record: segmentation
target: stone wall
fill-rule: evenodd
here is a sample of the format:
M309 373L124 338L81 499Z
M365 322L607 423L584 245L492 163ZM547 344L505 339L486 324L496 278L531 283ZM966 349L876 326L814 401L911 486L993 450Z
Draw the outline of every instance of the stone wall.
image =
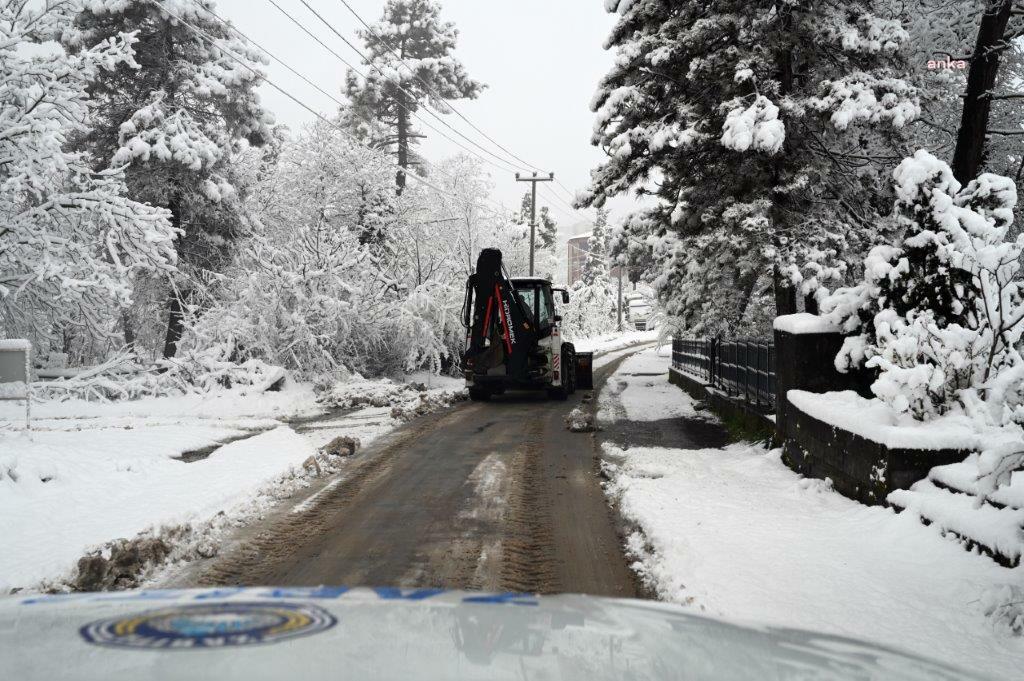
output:
M926 477L931 467L962 461L969 453L958 450L919 450L890 448L814 418L787 401L788 422L783 455L784 462L794 470L809 477L831 479L835 489L843 495L869 505L884 504L887 494L896 489L907 489L915 482Z
M964 460L969 453L957 450L926 450L892 449L812 417L795 407L786 397L789 390L820 392L852 390L865 397L874 397L869 388L875 377L871 371L841 373L834 367L834 359L843 345L843 336L836 332L796 334L775 330L776 378L776 434L784 449L783 461L796 471L809 477L832 479L836 491L866 504L883 504L888 493L895 489L904 489L926 477L932 467Z
M843 345L843 337L839 332L817 330L799 333L775 330L775 362L776 408L774 418L759 411L739 397L731 397L691 375L674 368L670 369L669 380L696 399L704 402L726 421L738 424L748 431L773 432L776 444L783 447L783 461L794 470L809 477L831 479L836 490L846 496L866 504L884 504L887 494L896 489L905 489L927 476L932 467L964 460L970 452L955 450L929 450L893 449L817 419L798 409L786 398L789 390L801 390L819 393L852 390L865 397L873 397L870 387L876 376L870 371L840 372L835 368L834 359Z

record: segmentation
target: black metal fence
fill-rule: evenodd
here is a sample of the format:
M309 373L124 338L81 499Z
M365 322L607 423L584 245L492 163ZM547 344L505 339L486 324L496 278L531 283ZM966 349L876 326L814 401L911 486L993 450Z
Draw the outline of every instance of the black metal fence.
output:
M673 366L678 370L689 374L723 391L730 396L737 397L762 410L770 412L775 411L775 359L774 344L769 341L747 340L691 339L673 337Z

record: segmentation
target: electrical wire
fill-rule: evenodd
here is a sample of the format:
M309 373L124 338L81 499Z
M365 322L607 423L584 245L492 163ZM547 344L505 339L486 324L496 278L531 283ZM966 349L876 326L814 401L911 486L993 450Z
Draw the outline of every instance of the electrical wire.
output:
M272 5L305 33L348 68L365 79L366 75L337 52L329 46L307 27L282 7L274 0L266 0ZM483 158L465 146L425 120L414 111L400 102L395 103L423 125L460 148L497 168L503 172L510 172L508 168L503 168ZM345 107L348 105L338 102L341 106Z
M374 63L357 47L350 41L305 0L299 0L301 4L351 49L363 59L366 64L378 72L384 78L389 80L383 69ZM516 172L516 166L481 145L453 127L439 115L425 105L423 110L455 134L487 154L510 167L512 169L502 168L506 172ZM391 81L400 92L415 102L415 97L398 83ZM423 120L412 110L398 102L400 106L423 123ZM365 75L353 68L360 75L366 80ZM273 3L275 0L267 0Z
M400 61L413 76L423 84L430 94L439 100L444 99L424 80L415 71L372 27L346 0L339 0L345 7L367 30L390 54ZM542 172L539 167L528 162L498 142L477 126L467 117L463 114L452 104L448 101L447 106L459 117L490 142L523 165L535 172Z
M335 97L261 44L254 40L210 8L206 7L197 0L192 0L193 4L210 15L224 27L256 47L297 77L340 106L345 106L345 103ZM264 80L278 91L303 108L324 121L336 127L355 145L367 148L363 143L306 104L277 85L261 74ZM215 39L181 18L168 11L168 14L195 32L199 32L209 42L233 59L255 73L254 69L237 59L225 48L216 44ZM282 9L284 13L326 49L351 68L350 64ZM420 176L403 169L407 175L439 192L458 198L444 190L434 186ZM429 128L468 153L472 151L427 123L421 120ZM496 203L487 197L482 199L499 213L508 212L506 207ZM433 171L451 180L451 176L439 168L428 166ZM555 206L551 206L571 220L570 215ZM396 168L401 169L397 164L391 164L389 158L388 163ZM281 8L272 0L268 0L276 7ZM369 149L377 154L379 150Z
M339 100L259 43L251 38L213 10L205 6L198 0L192 0L193 4L212 16L224 27L255 46L262 51L273 60L278 62L289 71L314 88L331 99L343 108L346 104ZM497 204L485 196L483 200L491 204L492 208L502 212L506 210L504 206ZM454 179L451 175L433 166L432 170L450 180ZM435 128L427 126L453 143L458 145L457 141L451 139ZM346 135L350 141L360 146L366 146L350 135ZM370 149L375 152L379 150ZM325 48L330 49L325 44Z
M438 101L444 99L423 78L419 76L403 57L397 53L394 49L346 0L338 0L393 57L397 59ZM446 100L446 104L451 111L468 124L474 130L518 162L539 173L543 172L535 165L527 161L504 146L480 128L454 106L451 102ZM575 194L558 179L556 183L570 200L570 202L561 201L572 211L578 210L570 203L575 201Z
M298 98L282 88L264 74L257 70L223 46L218 44L216 39L168 9L155 0L146 0L159 10L177 21L229 58L250 71L287 98L326 123L336 128L346 137L357 146L365 146L339 125L327 118ZM393 166L405 172L406 176L443 195L458 199L459 197L436 186L424 178L393 163Z

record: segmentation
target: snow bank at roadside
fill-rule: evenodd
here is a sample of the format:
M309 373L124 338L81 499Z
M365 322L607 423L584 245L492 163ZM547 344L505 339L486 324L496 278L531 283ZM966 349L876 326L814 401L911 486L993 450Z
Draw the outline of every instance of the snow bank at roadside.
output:
M72 400L34 403L33 432L0 430L0 590L65 584L74 579L78 559L89 552L108 556L119 541L165 541L172 546L170 556L162 546L155 557L172 561L190 557L200 543L200 555L210 550L211 538L309 483L312 473L301 466L324 444L340 435L358 438L364 446L408 420L461 400L461 381L413 375L409 385L385 380L348 382L331 391L346 395L345 412L324 412L341 406L319 400L311 385L292 385L279 392L220 390L208 395L193 394L111 402ZM319 456L316 463L324 474L344 466L341 460ZM186 464L180 456L200 450L209 456ZM10 404L0 404L0 420L15 415ZM416 383L417 378L441 386L430 389Z
M636 447L625 451L606 444L608 491L617 500L622 514L635 528L626 545L640 576L660 597L717 615L845 635L878 642L1004 678L1015 678L1024 655L1024 638L1013 638L985 618L992 595L1024 580L1024 567L1008 571L987 558L967 552L909 514L897 515L889 509L862 506L833 492L824 481L801 478L781 463L778 452L739 443L723 449L681 450Z
M0 545L0 591L33 586L42 580L57 580L68 576L74 569L78 559L91 548L117 537L129 538L151 528L192 524L204 521L222 512L230 516L234 508L252 500L264 486L294 470L316 452L310 442L285 426L219 448L206 459L186 464L167 456L184 445L193 446L226 434L223 430L177 432L148 429L140 433L107 431L80 434L72 448L54 443L50 433L36 434L19 443L15 454L3 455L18 473L0 478L0 517L4 517L4 530Z
M592 338L572 340L575 350L583 352L607 353L628 348L634 345L657 341L659 336L659 331L655 330L639 331L618 332Z
M323 409L317 404L312 384L294 384L280 391L253 392L242 389L222 390L205 395L193 394L106 402L75 399L65 400L34 400L32 406L33 430L43 430L97 426L138 426L143 423L182 423L189 420L218 421L222 419L236 420L245 418L264 419L271 418L280 420L318 413ZM0 403L0 423L6 421L20 423L24 418L24 404Z

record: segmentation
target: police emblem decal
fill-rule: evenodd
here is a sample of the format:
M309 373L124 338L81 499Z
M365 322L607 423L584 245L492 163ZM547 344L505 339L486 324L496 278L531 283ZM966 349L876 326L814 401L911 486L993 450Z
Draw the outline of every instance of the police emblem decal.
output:
M315 605L299 603L238 602L240 603L191 604L146 611L132 615L101 620L82 627L79 632L88 643L108 647L151 650L189 650L265 644L286 640L327 630L337 623L336 618L325 610Z

